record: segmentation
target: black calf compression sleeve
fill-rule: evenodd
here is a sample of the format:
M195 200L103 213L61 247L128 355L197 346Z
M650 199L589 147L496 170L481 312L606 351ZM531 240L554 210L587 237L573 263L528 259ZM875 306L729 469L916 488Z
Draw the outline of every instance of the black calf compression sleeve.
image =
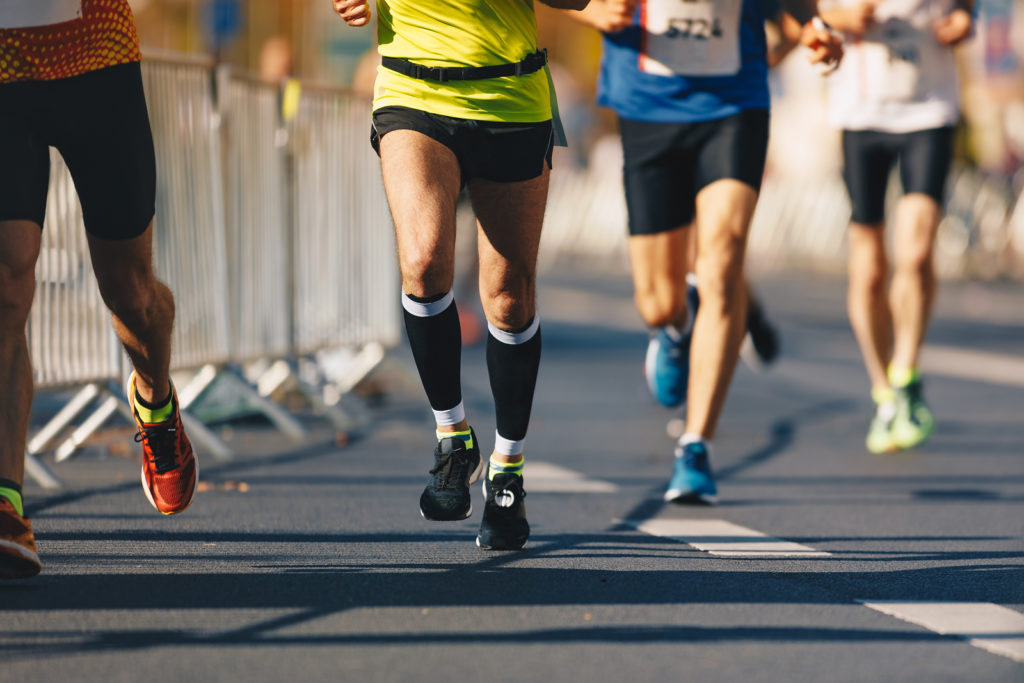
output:
M402 298L406 331L420 378L430 404L435 411L450 410L461 403L461 330L457 310L452 293L447 293L427 298L414 297L403 293Z
M524 330L516 332L503 331L489 324L486 353L490 382L495 405L497 431L499 436L510 441L520 441L526 437L541 354L541 336L538 316L534 317Z

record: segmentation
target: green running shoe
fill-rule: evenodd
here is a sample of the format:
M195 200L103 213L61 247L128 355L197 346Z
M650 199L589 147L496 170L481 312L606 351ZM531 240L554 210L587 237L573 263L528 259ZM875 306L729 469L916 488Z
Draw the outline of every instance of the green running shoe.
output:
M889 415L884 415L881 406L871 420L866 440L866 449L873 454L880 454L893 452L899 449L893 438L892 432L893 416L892 404L889 404Z
M930 437L934 429L934 416L924 400L923 395L923 386L921 380L916 380L904 386L896 388L896 413L892 423L892 437L896 446L901 449L910 449L923 443Z

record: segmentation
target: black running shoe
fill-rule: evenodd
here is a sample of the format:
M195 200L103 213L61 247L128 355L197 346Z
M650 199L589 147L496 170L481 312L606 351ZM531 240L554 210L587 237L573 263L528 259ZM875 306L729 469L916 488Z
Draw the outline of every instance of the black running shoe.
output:
M529 537L530 530L525 511L523 480L520 475L509 473L497 473L493 480L485 479L483 485L485 504L481 526L476 542L482 550L518 550L525 546Z
M741 348L741 357L752 369L759 370L764 368L773 363L779 353L780 345L778 332L766 315L764 309L756 299L752 298L749 302L746 322L747 334Z
M421 515L426 519L434 521L452 521L466 519L472 513L471 498L469 486L479 478L482 467L476 434L471 429L473 448L467 448L466 443L462 438L452 437L439 440L434 452L435 467L430 470L431 479L421 495L420 504Z

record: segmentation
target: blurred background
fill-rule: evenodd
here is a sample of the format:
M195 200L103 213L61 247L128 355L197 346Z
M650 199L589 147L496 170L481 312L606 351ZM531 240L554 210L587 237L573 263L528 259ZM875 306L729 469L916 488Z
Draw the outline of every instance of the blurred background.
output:
M1017 0L978 0L976 36L958 50L963 111L957 146L957 162L951 175L946 219L940 231L936 262L943 278L1024 276L1024 207L1017 203L1024 181L1024 4ZM332 12L330 0L131 0L143 45L146 50L201 54L275 84L291 77L305 83L354 88L356 96L369 97L376 64L374 27L350 29ZM824 110L825 82L794 52L772 75L774 117L763 205L751 236L751 260L754 268L798 265L827 270L842 268L845 198L839 179L839 136L828 128ZM573 246L580 256L619 259L623 253L625 213L616 193L607 191L618 182L619 152L613 116L593 105L600 46L598 33L537 2L540 44L548 48L571 148L561 158L552 197L552 229L565 234L547 240Z

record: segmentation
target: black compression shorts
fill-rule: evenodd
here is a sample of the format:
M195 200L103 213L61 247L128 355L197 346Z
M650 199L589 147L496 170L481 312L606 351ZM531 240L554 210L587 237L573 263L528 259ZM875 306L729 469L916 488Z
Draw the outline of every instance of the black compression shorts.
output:
M117 241L136 237L146 230L155 213L156 170L152 136L143 89L140 64L136 62L105 68L74 77L49 81L27 81L0 85L0 220L29 220L42 226L45 214L50 168L48 146L54 146L61 154L71 174L82 206L85 227L91 235Z
M391 106L378 109L372 115L371 143L379 155L379 139L387 133L396 130L411 130L424 134L449 148L459 161L463 185L474 178L500 182L513 182L529 180L541 176L545 163L551 168L554 138L551 121L532 123L515 123L469 120L439 115L404 107Z
M922 193L931 197L942 206L944 199L944 188L952 156L953 127L944 127L907 133L892 133L870 130L856 131L844 130L842 136L844 163L843 177L851 200L853 222L869 225L880 224L884 218L884 204L887 185L893 164L899 161L899 171L904 193Z
M759 191L764 169L768 140L769 114L768 110L745 110L735 115L711 121L675 124L619 120L624 152L624 178L631 235L657 234L687 225L694 219L697 192L718 179L736 179Z

